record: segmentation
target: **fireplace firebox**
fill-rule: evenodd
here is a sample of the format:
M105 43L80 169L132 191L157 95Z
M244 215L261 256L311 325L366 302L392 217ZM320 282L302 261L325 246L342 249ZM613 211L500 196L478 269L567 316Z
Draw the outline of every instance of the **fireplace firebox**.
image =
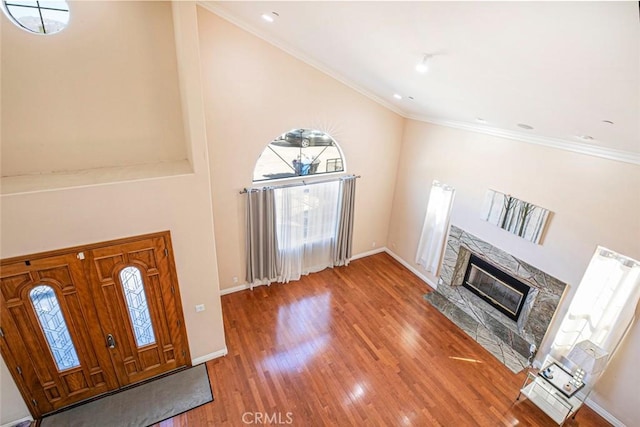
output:
M517 322L522 310L531 287L471 253L462 285L476 295L509 318Z

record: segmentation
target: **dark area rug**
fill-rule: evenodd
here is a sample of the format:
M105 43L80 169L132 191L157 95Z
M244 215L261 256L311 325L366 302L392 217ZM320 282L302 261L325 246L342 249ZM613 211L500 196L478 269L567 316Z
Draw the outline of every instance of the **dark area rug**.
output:
M86 426L99 427L127 426L136 427L149 426L212 401L213 397L205 364L201 364L131 388L43 418L41 423L41 427L82 427Z

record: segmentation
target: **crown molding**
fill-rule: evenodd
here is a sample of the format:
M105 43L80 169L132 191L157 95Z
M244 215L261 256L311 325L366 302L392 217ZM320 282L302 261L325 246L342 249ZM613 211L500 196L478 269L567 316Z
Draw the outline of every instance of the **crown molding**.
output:
M598 157L633 164L640 165L640 153L631 152L596 146L589 144L556 138L547 137L532 135L521 132L471 124L464 122L452 121L420 116L410 115L404 117L414 120L442 126L475 132L489 135L528 143Z
M292 48L283 41L275 38L242 20L240 20L233 16L226 10L215 2L211 1L197 1L197 5L201 6L211 12L228 21L242 29L274 46L310 66L331 77L350 88L397 114L403 117L407 117L406 113L396 106L362 87L352 81L347 79L339 73L323 64L322 64L300 51Z
M444 120L409 114L386 100L376 95L352 81L347 79L336 71L329 68L303 53L287 45L284 41L276 39L244 21L237 19L226 10L215 2L211 1L197 1L197 4L246 31L318 70L402 117L414 120L452 128L460 129L533 144L611 160L640 165L640 153L606 148L568 140L539 136L535 136L522 132L508 130L455 121Z

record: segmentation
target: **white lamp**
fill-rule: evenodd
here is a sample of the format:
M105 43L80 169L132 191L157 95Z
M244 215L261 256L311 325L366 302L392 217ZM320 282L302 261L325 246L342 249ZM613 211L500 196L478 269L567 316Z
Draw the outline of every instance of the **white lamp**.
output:
M576 372L574 374L574 381L576 386L581 384L585 374L594 375L603 371L606 365L608 358L608 352L607 352L589 340L585 340L575 344L567 356L567 359L577 366Z

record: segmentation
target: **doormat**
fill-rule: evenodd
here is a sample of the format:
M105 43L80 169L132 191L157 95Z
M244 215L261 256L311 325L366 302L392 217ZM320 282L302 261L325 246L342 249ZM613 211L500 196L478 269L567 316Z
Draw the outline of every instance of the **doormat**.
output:
M98 399L43 418L40 426L45 427L83 427L87 426L96 427L130 426L134 427L149 426L205 404L214 400L205 364L201 364Z

